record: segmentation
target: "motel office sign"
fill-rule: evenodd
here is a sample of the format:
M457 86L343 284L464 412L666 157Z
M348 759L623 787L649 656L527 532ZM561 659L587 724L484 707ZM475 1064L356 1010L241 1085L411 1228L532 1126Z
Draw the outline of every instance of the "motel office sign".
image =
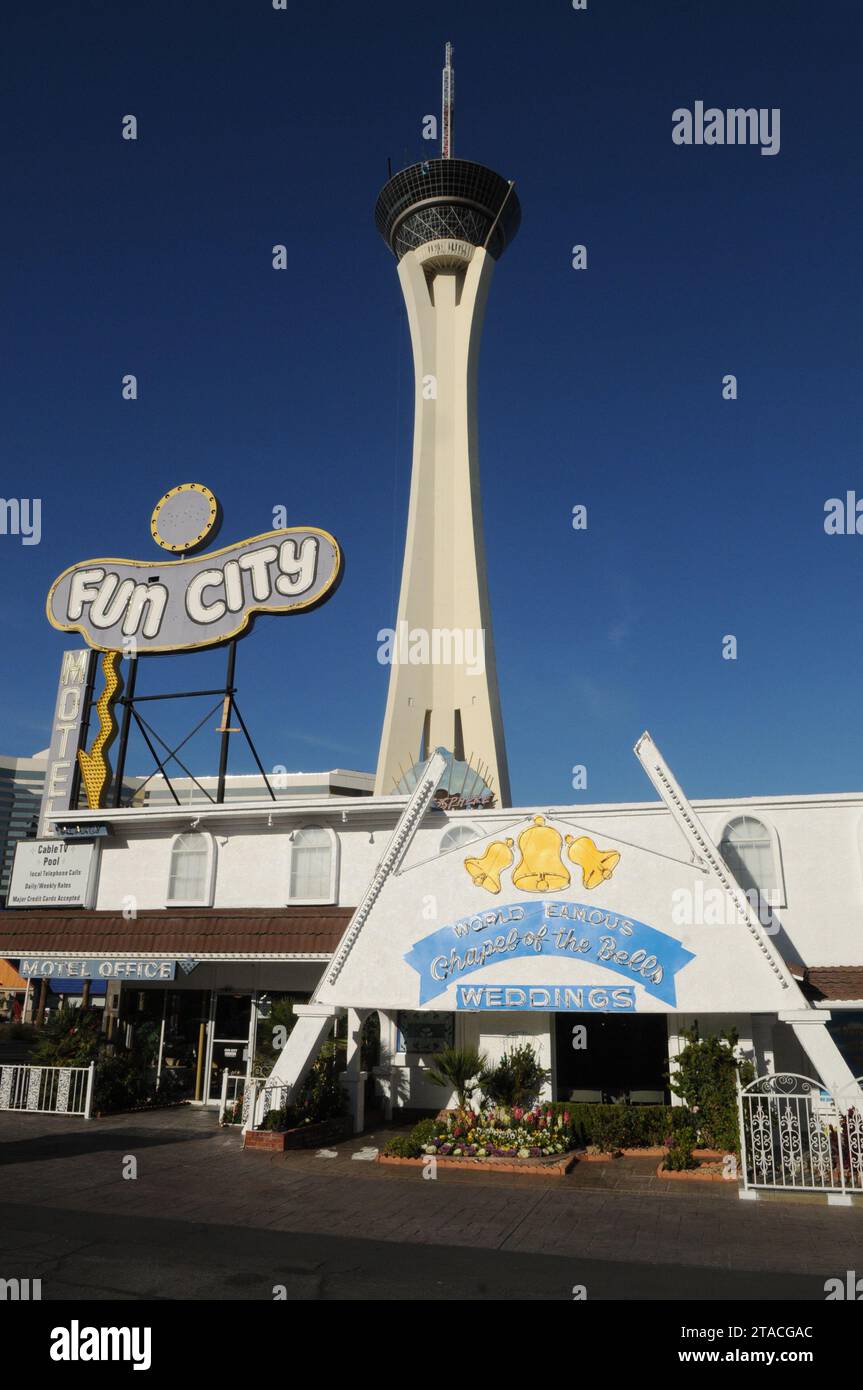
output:
M169 981L175 978L176 961L172 959L97 958L61 959L57 958L25 957L20 960L19 972L23 978L78 981L119 980L140 982L151 981Z

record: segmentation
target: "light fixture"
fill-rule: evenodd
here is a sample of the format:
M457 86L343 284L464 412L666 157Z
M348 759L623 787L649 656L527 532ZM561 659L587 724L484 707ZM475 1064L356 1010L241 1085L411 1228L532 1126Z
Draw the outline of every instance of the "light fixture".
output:
M369 840L369 844L374 844L375 842L374 837L374 833L372 830L370 833Z
M341 817L343 824L347 822L347 814L345 810L342 810Z

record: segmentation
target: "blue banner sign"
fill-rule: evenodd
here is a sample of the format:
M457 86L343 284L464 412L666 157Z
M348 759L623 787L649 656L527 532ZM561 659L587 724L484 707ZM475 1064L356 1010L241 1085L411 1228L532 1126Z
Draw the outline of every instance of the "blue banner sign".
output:
M403 957L420 976L419 1003L423 1004L466 975L513 958L542 955L546 958L586 961L613 971L642 986L647 992L673 1007L676 1003L675 975L695 957L676 939L638 920L630 919L608 909L564 901L543 901L503 906L460 919L419 940Z
M604 1012L635 1011L635 986L623 986L608 988L597 986L523 985L458 985L456 989L456 1008L460 1011L494 1010Z
M176 964L175 960L159 959L98 958L68 959L45 958L21 958L19 973L26 978L46 978L52 980L102 980L112 979L134 981L165 981L174 979Z

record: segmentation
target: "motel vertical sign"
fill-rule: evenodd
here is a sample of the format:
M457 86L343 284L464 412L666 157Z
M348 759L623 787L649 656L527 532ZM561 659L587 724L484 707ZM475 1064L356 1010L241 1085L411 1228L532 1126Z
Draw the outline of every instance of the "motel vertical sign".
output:
M86 734L89 699L98 655L88 648L64 651L52 727L45 783L40 811L38 835L43 837L48 831L49 821L73 808L73 794L77 781L77 753Z

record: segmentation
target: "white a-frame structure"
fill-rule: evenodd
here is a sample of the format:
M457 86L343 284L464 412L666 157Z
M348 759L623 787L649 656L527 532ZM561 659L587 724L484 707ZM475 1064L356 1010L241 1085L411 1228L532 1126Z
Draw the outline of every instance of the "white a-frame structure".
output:
M506 902L499 876L492 896L477 887L476 873L465 873L464 851L427 853L416 837L430 833L427 813L447 761L437 753L427 763L310 1005L298 1009L299 1020L274 1068L271 1080L287 1088L288 1099L301 1084L337 1014L349 1012L348 1088L359 1097L358 1031L368 1011L465 1010L463 979L501 994L577 986L626 996L635 1012L695 1015L747 1013L770 1016L790 1026L818 1078L833 1092L856 1095L854 1077L829 1032L830 1013L810 1005L651 738L644 733L634 751L684 838L688 859L620 838L614 873L586 895L579 882ZM480 813L474 819L480 837L468 847L470 865L500 846L513 859L520 829L540 821L578 828L607 843L615 838L592 824L589 807ZM601 953L569 955L553 947L554 934L531 935L532 949L521 951L516 922L524 923L544 912L550 927L575 919L622 923L623 935ZM726 905L725 926L676 925L671 908L674 893L712 884ZM645 951L635 951L638 931L665 966L665 975L635 969ZM439 846L442 812L434 812L435 826L430 843ZM518 874L513 874L506 893L518 893ZM602 942L613 940L610 927Z

